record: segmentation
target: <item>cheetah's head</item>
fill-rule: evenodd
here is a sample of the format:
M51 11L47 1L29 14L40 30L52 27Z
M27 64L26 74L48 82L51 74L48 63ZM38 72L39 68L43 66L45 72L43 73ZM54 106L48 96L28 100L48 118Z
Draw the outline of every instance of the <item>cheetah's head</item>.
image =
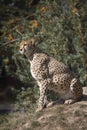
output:
M26 55L27 53L31 53L32 50L34 50L36 43L37 45L38 40L34 39L29 39L31 40L26 40L21 42L20 45L20 53Z

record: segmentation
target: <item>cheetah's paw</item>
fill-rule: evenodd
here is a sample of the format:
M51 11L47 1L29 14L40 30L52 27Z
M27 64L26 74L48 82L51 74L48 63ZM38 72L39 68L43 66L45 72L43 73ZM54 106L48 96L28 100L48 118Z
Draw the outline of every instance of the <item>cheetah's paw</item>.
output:
M49 102L46 107L50 107L54 105L55 103L53 102Z
M73 104L75 101L76 100L70 99L66 100L65 100L64 104Z
M39 112L43 110L43 107L38 107L36 110L36 112Z

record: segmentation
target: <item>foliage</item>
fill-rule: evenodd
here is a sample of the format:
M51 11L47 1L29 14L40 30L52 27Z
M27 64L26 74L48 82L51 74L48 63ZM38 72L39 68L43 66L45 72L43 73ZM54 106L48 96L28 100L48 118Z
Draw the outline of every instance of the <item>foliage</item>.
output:
M83 85L87 85L87 72L86 74L87 66L87 28L87 14L86 16L87 8L87 0L83 0L85 1L83 2L80 0L71 0L69 1L65 0L63 1L59 0L55 0L51 1L51 0L46 1L40 0L38 4L34 6L32 6L32 4L26 6L26 4L25 3L24 9L22 8L23 4L22 2L21 8L19 8L15 6L7 6L3 4L0 4L0 15L1 13L0 19L1 23L0 38L1 41L0 46L0 57L1 55L0 62L0 77L5 77L9 75L18 79L23 83L26 85L20 86L21 89L17 92L19 92L17 96L16 94L18 102L21 106L22 101L27 102L27 99L29 104L32 103L32 96L35 100L34 101L34 104L38 96L38 92L33 90L36 88L34 83L29 70L29 64L26 59L23 58L19 53L19 44L21 40L21 39L25 39L38 36L42 37L42 40L40 45L39 46L45 51L54 57L58 60L61 61L69 66L77 75L80 79L83 84ZM28 2L30 1L25 0ZM14 89L17 90L17 88ZM36 97L33 96L35 95Z

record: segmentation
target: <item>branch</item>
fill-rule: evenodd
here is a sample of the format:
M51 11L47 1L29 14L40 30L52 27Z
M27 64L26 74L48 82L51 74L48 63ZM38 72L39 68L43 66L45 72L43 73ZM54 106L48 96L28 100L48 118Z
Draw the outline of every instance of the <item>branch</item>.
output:
M2 43L0 46L0 48L9 44L20 40L20 38L16 38L18 39L15 39L11 41L5 42L7 43ZM22 35L22 39L28 38L28 36L24 37Z
M2 43L2 45L0 45L0 48L9 44L10 43L11 43L21 40L19 38L17 39L15 39L11 41L5 42L7 43Z
M23 35L17 28L16 31L22 38L23 36Z

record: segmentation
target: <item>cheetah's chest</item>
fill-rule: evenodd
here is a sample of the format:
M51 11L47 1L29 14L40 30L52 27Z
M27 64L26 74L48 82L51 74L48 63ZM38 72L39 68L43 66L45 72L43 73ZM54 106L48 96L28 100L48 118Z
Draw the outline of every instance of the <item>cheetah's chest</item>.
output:
M36 66L32 64L31 63L30 70L31 74L33 78L37 80L38 75L39 71L39 65L36 65Z
M39 80L43 78L43 68L40 62L38 61L33 61L30 67L31 74L32 76L35 80Z

